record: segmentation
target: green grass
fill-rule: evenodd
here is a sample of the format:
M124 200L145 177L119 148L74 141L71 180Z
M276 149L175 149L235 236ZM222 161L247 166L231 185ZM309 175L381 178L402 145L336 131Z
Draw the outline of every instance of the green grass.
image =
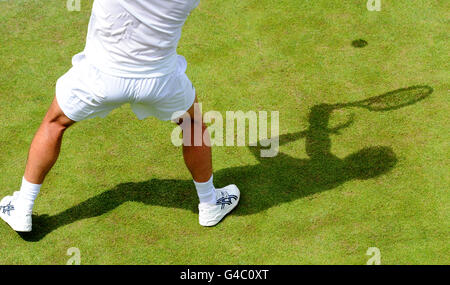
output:
M189 61L187 73L197 89L205 110L279 111L282 142L279 156L260 160L252 147L214 147L215 186L235 183L242 189L241 205L216 228L203 228L198 225L196 194L179 149L170 143L172 124L150 119L138 122L128 106L118 109L105 119L94 119L77 124L66 134L60 159L48 177L35 206L34 232L22 237L0 222L0 264L65 264L69 257L65 253L70 246L81 249L81 264L366 264L368 247L379 247L382 264L449 264L450 243L449 155L449 4L435 0L383 0L382 12L367 12L365 1L287 0L211 0L202 2L186 23L179 50ZM29 144L53 97L56 80L70 68L72 55L82 50L92 1L82 1L82 11L70 13L65 9L65 1L10 1L0 3L0 196L10 194L20 186ZM356 101L416 85L433 87L433 93L424 100L400 109L386 112L370 112L364 109L343 109L329 111L325 105ZM334 135L325 130L345 123L353 113L354 122ZM354 48L351 42L362 38L369 43L365 48Z

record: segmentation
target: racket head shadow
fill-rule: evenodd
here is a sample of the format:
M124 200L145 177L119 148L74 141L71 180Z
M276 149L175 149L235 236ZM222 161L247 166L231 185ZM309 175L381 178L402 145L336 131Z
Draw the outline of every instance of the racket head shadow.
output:
M416 103L426 98L433 93L433 88L429 86L423 85L419 85L406 88L399 89L385 93L381 95L373 97L360 101L349 104L348 106L355 107L360 107L368 109L370 111L387 111L399 109Z

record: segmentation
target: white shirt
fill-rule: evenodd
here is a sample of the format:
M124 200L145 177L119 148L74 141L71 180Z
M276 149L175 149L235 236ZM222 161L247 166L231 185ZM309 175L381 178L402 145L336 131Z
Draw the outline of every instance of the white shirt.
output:
M93 5L84 52L89 63L105 73L115 76L126 77L157 77L167 75L176 69L177 46L181 36L182 28L190 12L198 5L200 0L95 0Z

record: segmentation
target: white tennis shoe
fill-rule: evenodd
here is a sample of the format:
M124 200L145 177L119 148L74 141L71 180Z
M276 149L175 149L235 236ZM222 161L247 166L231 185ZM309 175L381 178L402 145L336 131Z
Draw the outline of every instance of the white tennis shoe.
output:
M217 224L230 212L236 207L239 201L240 197L240 191L236 185L232 184L220 189L216 189L216 204L214 205L203 203L199 203L199 221L200 225L209 227Z
M15 203L18 197L19 192L14 192L13 196L7 196L3 198L0 202L0 218L4 220L12 229L18 232L30 232L32 229L32 211L21 211L15 207Z

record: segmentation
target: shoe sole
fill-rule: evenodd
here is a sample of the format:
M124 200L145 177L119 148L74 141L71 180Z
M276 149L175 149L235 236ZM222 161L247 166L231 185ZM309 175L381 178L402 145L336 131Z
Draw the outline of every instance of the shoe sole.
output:
M216 222L212 222L204 224L200 223L201 226L207 227L211 227L216 225L222 221L232 210L236 208L236 207L239 203L240 199L240 194L238 198L236 201L236 202L233 207L229 208L227 212Z

